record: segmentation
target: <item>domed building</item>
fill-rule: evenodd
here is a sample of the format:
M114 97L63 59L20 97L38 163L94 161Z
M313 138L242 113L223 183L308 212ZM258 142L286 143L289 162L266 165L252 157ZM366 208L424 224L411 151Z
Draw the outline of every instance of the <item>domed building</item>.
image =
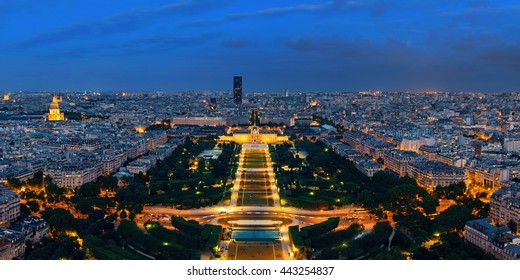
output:
M53 96L53 98L52 102L49 107L49 112L47 116L47 120L50 121L61 121L65 120L64 113L61 113L60 111L59 104L57 103L62 102L62 98L60 97Z

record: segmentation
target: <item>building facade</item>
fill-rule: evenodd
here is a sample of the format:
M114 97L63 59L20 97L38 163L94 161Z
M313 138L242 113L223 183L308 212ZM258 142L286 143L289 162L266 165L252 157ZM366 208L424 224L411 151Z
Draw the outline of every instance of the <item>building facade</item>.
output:
M426 161L426 158L414 152L397 150L394 150L385 152L383 157L384 163L384 167L389 169L403 177L408 175L408 164L412 162L422 161Z
M47 120L52 121L61 121L65 120L65 118L64 113L61 113L60 111L59 104L57 103L62 102L62 98L60 97L53 96L53 98L52 102L49 107L49 112L47 118Z
M4 185L0 183L0 227L9 227L11 223L20 217L21 212L20 203L20 199L18 195L9 189Z
M60 187L65 188L75 188L80 186L86 183L96 181L99 177L103 175L103 166L102 161L92 165L84 163L74 164L70 163L64 164L55 164L47 166L43 175L52 177L54 183Z
M437 161L422 161L418 162L414 162L409 164L408 169L408 173L409 177L415 179L418 185L422 187L427 189L432 190L437 186L447 186L451 184L455 184L466 180L466 174L464 169L450 166Z
M262 130L255 126L253 126L250 131L248 130L240 131L236 131L231 135L219 136L219 142L234 142L240 144L254 143L263 144L275 144L287 142L289 140L289 136L279 135L274 131Z
M498 259L505 260L520 260L520 236L511 233L507 226L499 227L494 226L488 218L473 220L466 223L464 230L464 240L473 244L487 252L493 255Z
M509 187L505 187L500 189L492 194L490 201L490 217L495 224L503 225L507 225L511 220L518 226L520 226L520 184L516 183Z
M186 125L207 126L224 126L227 124L227 120L225 118L219 117L174 117L169 120L171 120L171 124L176 125Z

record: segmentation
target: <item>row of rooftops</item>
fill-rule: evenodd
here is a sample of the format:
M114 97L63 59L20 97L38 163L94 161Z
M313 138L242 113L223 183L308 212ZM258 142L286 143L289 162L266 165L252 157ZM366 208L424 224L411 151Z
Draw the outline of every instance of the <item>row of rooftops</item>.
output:
M410 163L409 166L414 167L426 173L433 174L448 174L461 175L465 175L465 169L451 166L435 160L431 161L419 161Z
M8 202L19 199L19 195L9 189L8 187L1 183L0 184L0 204L8 203Z
M507 251L520 257L520 236L512 233L508 226L503 226L497 227L491 223L491 219L487 218L473 220L466 222L466 227L470 227L480 232L486 236L491 243L500 248L506 249Z
M491 200L500 201L502 201L512 205L515 205L520 208L520 183L515 182L511 185L507 187L503 187L496 191L491 195Z

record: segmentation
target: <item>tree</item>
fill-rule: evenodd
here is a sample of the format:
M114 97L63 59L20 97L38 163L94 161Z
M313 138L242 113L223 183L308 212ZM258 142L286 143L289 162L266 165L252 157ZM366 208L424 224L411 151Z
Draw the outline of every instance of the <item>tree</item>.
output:
M459 197L464 195L464 190L465 192L466 187L464 182L460 182L456 184L451 184L447 186L443 187L444 186L436 186L435 191L440 198L444 197L448 199L452 199L455 200Z
M461 205L452 205L447 209L439 214L439 215L435 220L436 227L443 232L455 231L461 233L463 230L467 221L473 219L473 217L470 209L465 206Z
M27 183L31 186L41 186L43 182L43 172L41 171L39 171L34 174L33 178L27 180Z
M37 201L33 200L31 200L26 202L27 207L29 208L31 212L38 212L40 208L40 207Z
M127 217L127 211L123 209L120 214L120 218L122 219L126 219Z
M66 189L65 188L61 188L57 185L53 183L48 183L50 184L46 184L45 188L45 192L47 195L49 201L60 200L62 199L64 194L66 193Z
M423 247L420 247L413 255L413 259L416 260L435 260L439 259L437 255L436 254L431 252L427 249Z
M78 190L78 195L80 195L84 197L95 197L99 196L100 192L100 187L98 184L94 183L86 183L82 185L81 185Z
M48 208L41 212L43 219L47 221L52 228L56 230L61 231L72 229L74 229L75 221L74 217L68 210L61 208Z
M185 179L186 177L186 170L183 165L178 165L174 172L174 178L177 179Z
M52 239L44 237L41 242L34 245L34 250L30 251L26 254L26 259L31 260L48 260L69 259L78 260L85 259L85 253L81 250L81 246L76 238L71 237L61 234Z
M104 176L99 179L100 185L101 183L102 188L110 190L114 190L117 189L118 185L118 179L112 176Z
M23 184L19 179L15 178L9 178L7 181L7 185L10 189L15 190L19 190L22 186Z
M480 248L468 242L465 242L463 237L461 237L458 233L454 232L450 232L441 234L439 242L430 247L431 252L437 255L440 259L453 260L480 260L482 259L487 260L496 259L489 253L487 253Z
M92 223L94 223L98 221L99 220L103 219L105 214L103 211L99 210L95 210L88 214L88 220Z
M398 247L393 247L389 250L388 250L385 248L384 248L372 259L379 260L406 260L406 258L400 251Z
M76 210L83 214L87 214L87 215L91 214L94 209L93 207L93 203L87 198L84 198L80 196L79 197L75 206Z
M426 195L423 199L422 204L423 209L426 214L434 214L436 211L436 209L439 205L439 200L436 198L430 195Z
M373 195L370 191L366 190L362 190L357 196L356 201L362 204L365 208L370 209L374 209L377 205L375 201L374 200Z
M512 233L516 233L517 232L517 228L518 226L515 221L511 220L507 223L507 225L511 231Z
M31 211L28 206L22 203L20 208L20 218L24 218L30 215L31 215Z

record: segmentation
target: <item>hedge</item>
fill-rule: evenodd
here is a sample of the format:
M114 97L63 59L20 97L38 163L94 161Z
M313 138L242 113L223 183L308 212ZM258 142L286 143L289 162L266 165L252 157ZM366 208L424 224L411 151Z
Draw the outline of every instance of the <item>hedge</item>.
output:
M339 217L332 217L321 223L308 226L302 228L300 232L301 236L304 238L311 238L328 232L331 231L337 227L338 227L340 219Z
M289 238L292 245L296 248L300 249L304 247L304 243L299 231L299 226L297 225L293 226L289 226Z
M188 221L186 220L182 217L181 217L176 216L172 217L172 225L178 230L187 234L191 234L200 236L204 228L195 221Z

